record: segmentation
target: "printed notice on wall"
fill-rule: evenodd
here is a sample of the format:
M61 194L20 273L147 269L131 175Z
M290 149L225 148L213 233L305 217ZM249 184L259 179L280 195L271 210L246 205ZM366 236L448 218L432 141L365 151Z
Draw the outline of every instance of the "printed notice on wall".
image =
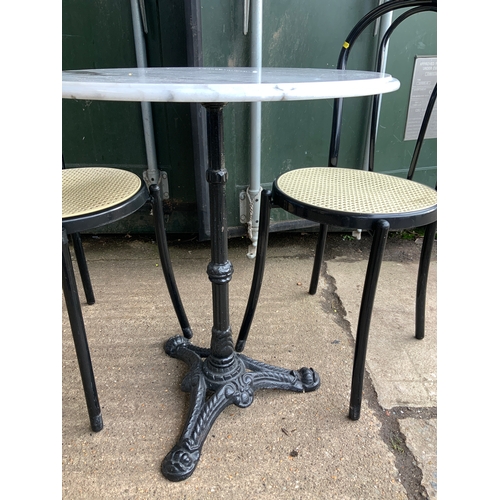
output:
M415 58L415 62L409 102L404 141L417 139L429 99L432 92L437 81L437 57L432 57L423 56ZM426 131L425 138L437 138L437 99Z

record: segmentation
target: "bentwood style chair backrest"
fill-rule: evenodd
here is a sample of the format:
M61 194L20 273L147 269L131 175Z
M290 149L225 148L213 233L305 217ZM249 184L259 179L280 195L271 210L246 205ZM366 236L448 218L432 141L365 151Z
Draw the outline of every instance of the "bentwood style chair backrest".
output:
M93 302L93 295L90 303L87 286L91 290L83 248L78 249L81 244L79 233L93 230L124 218L138 210L147 202L152 204L155 228L162 267L169 293L183 333L186 338L192 338L192 333L176 285L169 256L165 232L162 201L159 187L153 184L148 191L143 180L132 172L115 168L88 167L84 168L66 168L63 164L62 177L62 285L85 396L91 427L95 433L104 428L81 306L70 252L68 238L71 234L88 304Z
M356 421L360 415L364 370L369 329L378 277L389 230L400 230L426 226L417 279L416 338L424 338L425 310L425 294L432 247L437 225L437 193L435 189L411 180L437 94L437 85L427 108L406 179L373 171L373 160L370 170L357 170L338 166L343 99L335 99L329 160L329 166L300 168L286 172L275 179L271 192L265 192L262 197L258 245L251 294L236 347L241 352L244 347L255 310L263 276L271 207L279 207L297 216L321 224L310 288L310 293L315 294L322 262L326 237L329 225L351 230L365 230L373 234L370 256L366 274L357 330L351 391L349 417ZM366 28L383 15L393 10L408 9L401 19L397 18L389 29L387 39L397 26L410 16L426 11L437 11L437 0L390 0L377 7L363 17L350 32L344 43L339 56L338 69L345 69L350 52L357 38ZM374 104L374 113L377 113L378 100Z

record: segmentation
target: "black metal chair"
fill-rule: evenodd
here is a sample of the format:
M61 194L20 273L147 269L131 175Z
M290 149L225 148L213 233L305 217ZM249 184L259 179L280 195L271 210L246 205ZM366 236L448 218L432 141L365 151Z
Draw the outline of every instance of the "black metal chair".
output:
M92 430L98 433L103 427L103 422L79 297L69 246L68 237L71 236L88 303L93 303L93 294L86 262L79 233L92 230L124 218L141 208L147 202L152 203L156 235L162 267L169 293L185 338L192 338L192 332L179 295L172 270L164 226L163 209L159 187L155 185L150 186L149 193L143 180L132 172L111 168L90 167L62 169L62 285L85 395L86 402ZM91 296L87 294L90 288Z
M251 293L235 349L241 353L244 348L255 311L263 277L271 208L279 207L299 217L321 223L309 293L316 292L329 225L352 230L362 230L374 232L360 310L355 347L349 416L353 420L358 420L360 416L364 371L369 330L378 277L389 230L401 230L426 226L421 254L417 282L416 313L416 339L424 338L425 310L425 295L433 242L437 226L437 194L436 190L412 180L427 127L437 95L437 84L428 103L414 151L407 179L373 172L374 126L370 138L370 161L369 170L358 170L338 167L338 158L342 112L342 99L335 99L329 161L328 167L313 167L301 168L284 173L274 180L272 191L263 192L261 207L257 254ZM395 28L410 16L425 11L437 11L437 1L391 0L374 9L362 18L350 32L341 50L337 68L345 69L349 53L356 39L366 27L386 13L398 9L409 9L394 21L382 42L380 52ZM378 100L374 98L372 120L376 120Z

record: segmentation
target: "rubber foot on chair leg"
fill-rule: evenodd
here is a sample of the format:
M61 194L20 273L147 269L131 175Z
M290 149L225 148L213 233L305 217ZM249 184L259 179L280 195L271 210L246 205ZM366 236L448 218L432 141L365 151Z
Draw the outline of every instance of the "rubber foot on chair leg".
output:
M193 337L193 333L190 327L184 327L186 328L182 328L183 336L188 339L190 339Z
M91 425L92 431L97 432L101 431L103 428L103 423L102 414L100 413L99 415L90 418Z
M246 341L240 341L242 340L238 341L237 342L235 347L235 351L238 352L242 352L244 350L246 343Z
M353 420L354 421L359 420L360 416L360 407L353 407L351 406L349 410L349 419Z

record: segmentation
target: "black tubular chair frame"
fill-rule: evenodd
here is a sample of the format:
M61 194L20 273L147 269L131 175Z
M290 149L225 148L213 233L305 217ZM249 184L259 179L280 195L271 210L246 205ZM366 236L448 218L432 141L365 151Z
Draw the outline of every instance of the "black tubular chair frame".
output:
M380 5L368 13L358 22L347 36L339 55L336 69L345 69L351 49L359 36L371 23L388 13L400 9L409 9L393 21L381 40L377 56L376 71L380 71L383 52L391 35L398 26L410 16L427 11L437 12L437 0L391 0ZM334 103L332 123L332 130L329 157L329 166L334 167L338 166L343 99L335 99ZM315 258L310 282L309 293L316 294L325 249L328 230L328 224L321 223L315 253ZM437 87L436 87L427 108L408 172L407 178L412 179L427 127L437 94ZM377 117L381 97L376 95L372 101L372 113L369 142L369 152L368 167L369 171L374 171L374 162L375 140L377 132ZM423 323L417 319L415 337L421 340L424 336ZM415 227L427 225L425 222L419 222ZM352 229L365 229L358 226ZM417 304L417 308L421 311L422 307ZM392 225L392 229L398 229Z
M417 281L415 335L418 340L424 338L425 322L425 303L428 273L437 226L437 205L415 212L405 212L401 214L369 214L328 211L305 203L296 203L292 198L281 192L275 179L272 190L262 191L259 231L253 281L249 299L235 348L239 352L243 351L255 312L263 277L270 221L270 210L274 207L280 207L300 217L321 223L309 293L314 294L317 287L329 224L348 229L359 229L373 231L373 236L360 309L354 356L349 414L350 420L357 420L360 416L364 372L369 329L378 278L388 235L389 229L399 230L425 226L425 233L421 253ZM382 39L382 45L379 50L382 51L394 29L410 16L425 11L437 11L437 0L391 0L374 9L362 18L350 32L339 56L337 69L345 69L350 49L361 32L374 21L388 12L404 8L414 8L396 19L392 24L388 35ZM334 105L331 141L328 167L337 167L342 113L342 99L334 99ZM409 169L407 180L411 182L426 130L437 96L437 84L433 91L426 110ZM372 106L372 117L376 115L379 100Z
M62 285L83 386L91 427L94 432L102 430L103 424L102 416L87 338L69 246L69 237L71 235L87 299L89 298L86 287L90 286L90 280L79 233L101 227L124 218L138 210L147 203L151 203L154 219L155 231L163 273L172 303L180 324L183 335L188 339L192 337L192 331L189 323L176 285L168 249L163 213L163 208L159 186L154 184L150 186L149 191L141 178L141 185L137 192L125 201L109 208L84 215L66 218L62 219Z

